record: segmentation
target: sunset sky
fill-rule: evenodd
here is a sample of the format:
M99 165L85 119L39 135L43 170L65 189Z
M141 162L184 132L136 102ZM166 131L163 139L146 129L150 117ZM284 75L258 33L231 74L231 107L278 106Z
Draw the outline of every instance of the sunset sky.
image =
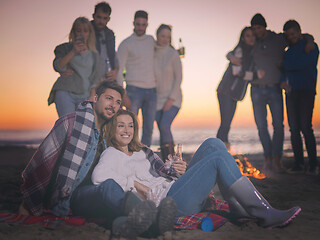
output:
M134 12L141 9L149 12L149 26L146 33L153 35L160 24L165 23L173 26L173 45L178 47L178 40L181 36L186 49L186 57L182 59L183 69L183 103L182 108L174 123L174 127L218 127L220 120L216 89L228 63L225 57L226 53L234 47L238 40L240 31L244 26L249 25L252 16L259 11L266 19L269 29L281 33L284 22L290 19L295 19L300 23L303 32L311 33L319 45L320 41L320 0L286 0L282 1L274 0L265 1L253 0L234 1L230 0L164 0L160 1L150 0L109 0L112 10L111 19L108 25L116 34L116 48L127 37L132 33L133 27L132 23ZM0 94L0 108L1 112L0 129L48 129L52 127L57 116L54 103L48 108L47 101L50 90L58 75L52 68L54 46L68 41L68 34L75 19L81 15L91 19L95 4L100 1L89 0L3 0L0 3L0 30L1 34L0 47L0 79L1 83ZM250 97L249 88L245 100L239 103L232 126L255 126ZM320 127L320 99L317 95L315 106L313 123L316 129ZM320 92L319 82L316 91Z

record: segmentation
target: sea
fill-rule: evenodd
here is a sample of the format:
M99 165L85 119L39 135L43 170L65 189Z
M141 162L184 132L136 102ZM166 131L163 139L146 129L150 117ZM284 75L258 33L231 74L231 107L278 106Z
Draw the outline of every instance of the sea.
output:
M244 154L262 154L263 150L258 135L257 128L237 128L235 127L230 129L229 137L229 141L231 145L231 153ZM173 128L172 131L175 144L182 143L183 153L194 153L203 141L208 138L215 137L217 132L217 128ZM0 130L0 146L23 146L33 148L38 147L50 130ZM290 134L289 130L285 128L284 148L284 155L289 157L293 155L290 139ZM151 149L155 151L159 151L159 133L155 127L154 131ZM320 128L314 129L317 145L317 156L320 157ZM305 156L308 156L306 151L304 148ZM272 129L269 129L271 136L272 134Z

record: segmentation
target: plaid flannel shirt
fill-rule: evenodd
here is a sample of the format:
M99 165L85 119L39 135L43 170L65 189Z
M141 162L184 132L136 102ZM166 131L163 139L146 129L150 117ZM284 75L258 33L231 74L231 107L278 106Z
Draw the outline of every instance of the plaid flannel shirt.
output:
M179 175L174 168L167 168L166 166L159 156L153 152L150 148L146 147L145 146L142 150L144 151L146 155L148 160L150 161L151 167L156 173L163 177L171 180L175 180L178 179Z
M62 200L71 196L72 192L72 186L75 180L76 175L82 161L85 157L87 152L88 146L91 140L91 133L93 129L94 116L91 102L83 102L78 108L76 112L65 116L57 120L53 128L41 144L23 172L22 177L24 181L21 187L21 191L24 203L28 210L34 215L38 216L42 214L43 210L43 203L50 181L54 181L53 190L50 199L50 205L51 207L57 204ZM56 179L52 179L53 170L56 164L59 164Z

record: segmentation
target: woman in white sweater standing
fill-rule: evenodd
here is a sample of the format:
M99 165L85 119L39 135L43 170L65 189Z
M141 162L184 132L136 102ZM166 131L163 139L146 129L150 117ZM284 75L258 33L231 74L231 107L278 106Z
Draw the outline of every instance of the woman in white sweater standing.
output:
M174 153L174 143L171 131L171 124L181 108L182 96L181 88L182 74L182 66L178 52L171 46L171 28L167 25L163 24L158 27L156 34L157 36L154 64L154 69L157 86L157 105L156 120L160 133L160 138L161 154L164 162L168 155Z

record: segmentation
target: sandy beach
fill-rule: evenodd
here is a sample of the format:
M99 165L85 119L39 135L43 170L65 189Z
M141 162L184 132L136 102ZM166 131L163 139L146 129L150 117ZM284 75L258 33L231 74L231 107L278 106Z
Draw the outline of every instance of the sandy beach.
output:
M214 232L206 232L199 230L188 230L167 232L164 236L160 236L156 239L188 239L192 240L199 239L237 239L235 240L245 239L319 239L320 233L320 176L279 174L272 174L264 179L251 179L256 187L270 203L273 206L280 209L285 209L297 205L301 207L302 211L293 222L286 227L271 230L260 228L253 222L249 222L242 225L238 225L228 222ZM19 187L21 183L21 172L31 157L35 150L23 147L0 147L0 213L15 213L21 201L21 195L19 191ZM108 239L112 239L110 231L94 224L82 226L71 226L63 224L55 228L45 227L41 225L35 224L24 226L14 225L0 222L0 239ZM263 162L263 158L262 154L257 154L253 155L247 155L248 159L254 167L260 169ZM293 162L293 158L284 158L284 166L289 167ZM220 198L218 192L215 197ZM190 157L189 153L184 156Z

